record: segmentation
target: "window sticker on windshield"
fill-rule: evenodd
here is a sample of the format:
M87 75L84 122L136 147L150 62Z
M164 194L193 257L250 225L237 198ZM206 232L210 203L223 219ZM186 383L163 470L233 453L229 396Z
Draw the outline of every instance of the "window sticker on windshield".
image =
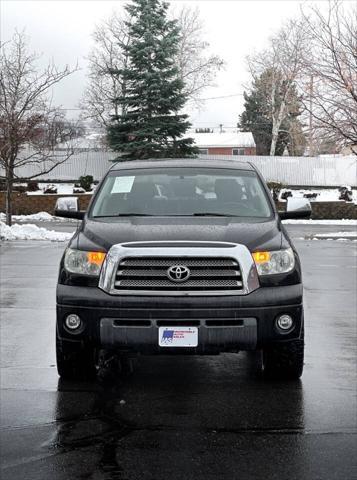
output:
M112 188L111 193L130 193L135 179L135 176L124 176L122 177L116 177L115 181Z

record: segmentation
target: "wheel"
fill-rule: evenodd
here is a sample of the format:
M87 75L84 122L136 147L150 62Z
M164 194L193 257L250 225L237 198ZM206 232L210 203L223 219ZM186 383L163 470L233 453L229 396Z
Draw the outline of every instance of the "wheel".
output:
M134 361L137 359L131 356L126 353L114 350L100 349L98 355L98 380L106 382L111 382L128 377L133 373L134 369Z
M88 346L83 346L80 344L60 340L56 335L56 348L57 370L60 377L64 379L76 380L93 378L96 374L95 348Z
M292 380L300 378L303 372L304 360L304 329L302 329L301 336L299 339L273 345L263 349L262 360L263 375L267 378L272 379L279 379Z

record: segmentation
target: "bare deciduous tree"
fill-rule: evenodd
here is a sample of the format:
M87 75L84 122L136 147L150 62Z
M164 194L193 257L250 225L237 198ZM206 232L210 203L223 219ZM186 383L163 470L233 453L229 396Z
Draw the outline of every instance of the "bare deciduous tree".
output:
M306 60L306 74L312 79L310 93L306 96L306 108L312 117L316 136L324 141L341 147L346 146L350 147L351 151L357 154L357 9L355 5L347 6L338 1L331 1L326 10L315 7L303 11L303 16L310 41L310 47L309 54Z
M255 80L259 78L264 72L270 72L266 77L267 82L266 90L270 99L269 104L267 107L272 124L272 138L270 150L270 155L275 155L276 146L283 122L290 113L292 105L291 101L296 101L296 96L291 94L298 80L303 73L306 44L306 32L304 26L304 22L299 20L290 20L284 25L276 35L271 38L267 49L252 56L248 57L248 65L252 75Z
M95 45L89 57L89 83L86 89L81 105L88 117L94 119L101 125L106 126L111 116L122 112L115 111L117 103L112 101L117 97L125 95L125 83L117 72L126 67L127 61L123 48L130 40L128 36L128 18L121 12L114 12L109 19L97 27L93 35ZM199 103L201 95L204 89L212 85L217 72L223 67L224 63L222 59L215 55L206 54L209 44L203 40L203 28L198 9L192 9L188 7L183 7L178 14L171 13L177 19L181 32L181 39L179 51L177 57L177 63L181 77L185 84L185 92L188 98L188 102Z
M6 222L11 226L12 206L12 194L14 182L27 180L50 172L58 165L66 161L73 153L73 149L69 146L60 150L53 150L54 139L65 138L60 131L67 127L65 123L59 121L63 116L58 108L54 108L51 104L50 95L52 87L74 71L67 66L62 71L53 64L49 64L43 71L39 71L36 65L39 56L28 51L28 41L24 33L16 32L11 41L0 44L0 178L6 183ZM31 165L36 167L36 173L21 179L17 171L22 167Z
M121 77L115 73L126 67L127 63L127 57L124 52L123 47L129 42L128 33L128 28L125 22L129 19L114 12L111 17L96 28L93 35L95 45L89 57L89 83L85 90L81 106L85 109L86 116L93 119L101 125L107 126L112 115L116 115L123 113L117 111L117 103L113 100L125 94L125 83Z
M200 13L198 8L192 8L185 6L174 16L177 18L181 33L181 37L180 46L177 57L177 63L181 77L185 85L184 91L187 96L189 103L193 103L200 104L200 100L202 93L207 87L212 86L217 73L224 66L224 62L218 55L207 55L206 53L209 47L209 43L203 40L204 34L204 29L203 24L200 18Z

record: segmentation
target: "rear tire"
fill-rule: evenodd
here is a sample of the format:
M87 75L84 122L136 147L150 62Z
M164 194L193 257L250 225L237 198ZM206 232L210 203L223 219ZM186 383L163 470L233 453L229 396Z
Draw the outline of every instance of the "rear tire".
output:
M299 339L273 345L263 349L262 356L263 376L270 379L276 379L295 380L300 378L303 372L304 360L304 329L302 329L301 336Z
M79 343L64 341L56 337L56 348L57 368L58 374L61 378L71 380L91 379L95 377L96 373L96 352L94 347L88 346L84 346Z

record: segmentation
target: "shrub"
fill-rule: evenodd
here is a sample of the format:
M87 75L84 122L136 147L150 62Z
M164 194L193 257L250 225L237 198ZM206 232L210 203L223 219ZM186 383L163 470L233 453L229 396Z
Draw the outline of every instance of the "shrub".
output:
M320 193L307 193L303 194L303 197L308 199L312 199L315 200L319 194Z
M341 186L343 187L339 187L339 191L340 195L339 196L339 200L350 201L352 201L353 197L352 194L352 190L350 186Z
M283 184L279 182L275 182L271 181L272 182L267 182L267 185L271 192L273 197L274 201L278 201L279 194L284 185Z
M79 187L83 188L84 190L88 192L92 190L93 176L91 175L87 175L85 176L81 176L79 179ZM77 183L75 186L77 187Z
M281 195L281 199L283 200L287 200L288 198L293 196L291 190L285 190Z
M57 188L53 185L47 185L44 190L44 193L47 194L57 194Z
M37 191L39 190L39 186L37 182L35 181L29 181L27 184L27 190L31 192Z

